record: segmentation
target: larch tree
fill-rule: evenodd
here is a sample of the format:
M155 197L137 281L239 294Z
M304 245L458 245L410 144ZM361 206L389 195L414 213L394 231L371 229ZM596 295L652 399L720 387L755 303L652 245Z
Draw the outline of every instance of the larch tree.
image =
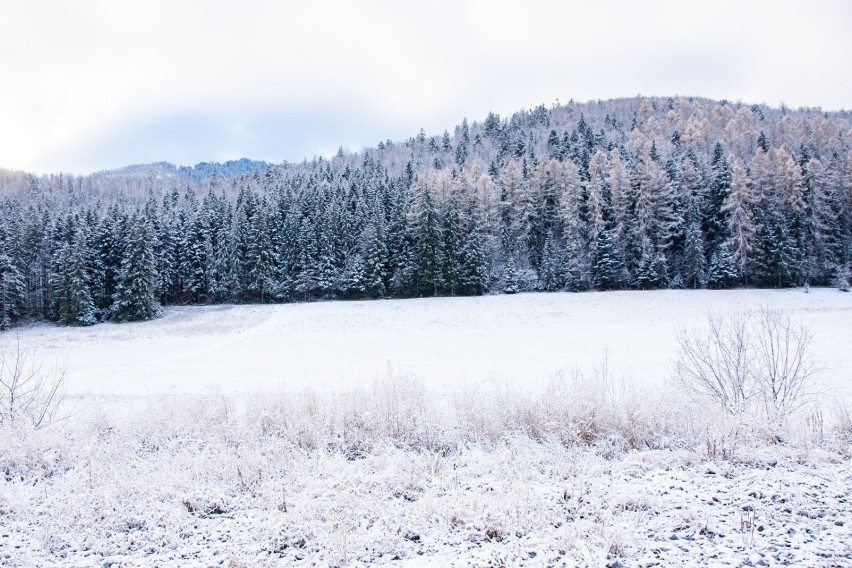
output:
M722 207L728 217L728 248L732 255L732 261L742 281L747 284L750 267L749 263L752 253L756 229L754 224L753 213L754 202L752 197L751 184L747 171L740 158L733 158L732 163L731 188Z

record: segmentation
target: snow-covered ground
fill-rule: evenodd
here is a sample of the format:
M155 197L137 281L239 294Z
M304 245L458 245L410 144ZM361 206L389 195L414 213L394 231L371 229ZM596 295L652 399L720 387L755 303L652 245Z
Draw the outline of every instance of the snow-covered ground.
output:
M706 311L756 310L763 304L785 309L806 322L814 332L813 353L826 368L822 378L828 386L852 403L852 295L832 289L811 289L809 293L795 290L677 291L530 294L456 298L240 306L168 307L162 319L136 324L103 324L88 328L60 328L44 324L27 327L17 332L23 342L37 347L37 355L45 366L67 365L70 392L108 394L157 394L167 391L202 392L212 387L227 392L309 388L324 391L368 384L387 375L389 369L415 376L433 390L449 390L495 383L537 387L558 373L592 369L606 361L612 374L646 386L664 385L677 349L675 333L678 329L704 327Z
M852 404L852 296L834 290L778 291L675 291L501 296L263 306L169 308L159 321L73 329L34 324L1 337L33 348L43 369L67 367L70 418L36 430L20 424L0 428L0 566L414 566L852 566L852 426L846 405ZM703 327L706 311L754 310L767 303L801 317L813 331L812 353L823 366L820 406L808 406L781 428L753 415L733 417L670 388L669 367L677 352L676 329Z

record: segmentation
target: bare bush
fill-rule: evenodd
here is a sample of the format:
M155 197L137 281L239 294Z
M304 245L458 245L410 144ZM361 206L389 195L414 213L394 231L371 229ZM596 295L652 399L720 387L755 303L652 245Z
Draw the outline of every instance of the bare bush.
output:
M754 393L754 370L751 358L752 350L748 318L741 312L726 317L719 313L707 313L707 329L703 331L692 331L680 330L677 335L679 347L679 357L675 364L675 376L681 385L689 390L717 401L728 413L742 413Z
M55 420L59 405L64 396L66 373L64 369L51 373L43 372L41 365L36 364L31 350L25 346L17 338L12 342L0 342L0 425L10 425L24 421L36 429Z
M754 343L754 363L757 369L755 375L758 390L765 405L767 413L781 419L804 403L809 386L818 372L818 368L808 351L812 341L812 334L802 321L794 321L786 312L776 309L762 308L757 315L757 331Z
M787 312L764 305L754 316L741 312L731 314L707 313L707 329L700 331L678 331L679 357L674 366L674 375L679 384L692 392L716 400L728 414L740 414L755 403L760 403L770 419L782 421L789 413L803 406L819 369L812 359L809 351L813 336L805 324L790 317Z

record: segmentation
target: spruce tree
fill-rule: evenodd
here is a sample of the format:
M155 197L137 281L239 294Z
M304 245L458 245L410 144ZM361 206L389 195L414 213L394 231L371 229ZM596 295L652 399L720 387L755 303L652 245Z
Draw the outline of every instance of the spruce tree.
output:
M460 215L454 200L451 199L447 204L446 210L443 216L443 222L441 228L443 239L442 265L441 270L443 286L449 291L450 295L454 295L461 284L462 272L462 229Z
M64 242L57 253L56 266L53 285L54 291L54 310L58 323L65 325L74 325L85 326L92 325L97 322L95 305L91 294L86 264L86 250L85 237L80 230L73 235L71 242Z
M0 240L0 331L9 329L14 321L18 319L21 314L23 304L25 300L25 287L23 275L5 249L5 242Z
M705 240L709 255L716 251L727 239L728 218L724 207L725 201L731 185L731 173L729 164L721 143L717 142L714 149L711 167L711 178L704 202L705 207L703 212Z
M599 233L596 249L597 249L596 259L594 267L594 284L597 289L603 291L615 289L619 288L621 284L621 275L623 267L618 255L613 238L613 229L608 227Z
M507 294L514 294L521 291L518 272L515 263L514 257L510 256L506 262L505 274L503 292Z
M545 241L542 256L541 267L539 277L542 288L547 291L554 291L562 288L562 263L561 256L558 251L552 235L548 235Z
M388 259L388 250L385 241L385 236L381 224L375 223L372 228L368 233L370 237L366 252L365 265L364 269L365 273L365 290L372 298L379 298L384 296L387 290L386 283L388 276L388 271L387 267Z
M697 208L693 202L688 211L683 253L683 279L685 285L690 288L697 289L703 286L705 275L705 268L704 245L703 236L700 229L700 221Z
M411 230L416 247L418 262L418 292L437 295L439 287L443 285L442 267L444 263L443 236L438 210L430 189L426 182L418 182L411 213Z
M729 288L735 285L738 278L738 274L733 260L731 251L726 243L724 243L718 250L713 252L707 270L707 285L711 288Z
M461 277L460 281L463 294L480 295L488 289L488 270L487 259L483 247L482 238L478 229L474 227L465 238L462 248Z
M122 260L112 311L112 319L119 322L148 320L159 315L159 307L155 299L156 279L156 265L153 253L153 238L147 220L144 216L135 216L130 227L125 254Z

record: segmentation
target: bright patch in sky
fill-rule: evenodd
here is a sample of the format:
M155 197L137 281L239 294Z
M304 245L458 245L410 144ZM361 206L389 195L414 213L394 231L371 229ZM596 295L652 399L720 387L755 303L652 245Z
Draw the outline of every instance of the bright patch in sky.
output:
M386 2L321 1L309 3L152 0L142 3L107 1L60 2L4 0L0 38L0 166L44 173L62 170L83 173L135 163L165 160L182 164L247 157L277 162L333 153L341 145L354 151L386 139L405 139L422 128L435 135L467 118L480 121L490 110L504 114L543 103L649 95L691 95L791 106L818 106L830 110L852 107L852 4L840 0L811 3L782 1L748 2L548 2L544 1Z

